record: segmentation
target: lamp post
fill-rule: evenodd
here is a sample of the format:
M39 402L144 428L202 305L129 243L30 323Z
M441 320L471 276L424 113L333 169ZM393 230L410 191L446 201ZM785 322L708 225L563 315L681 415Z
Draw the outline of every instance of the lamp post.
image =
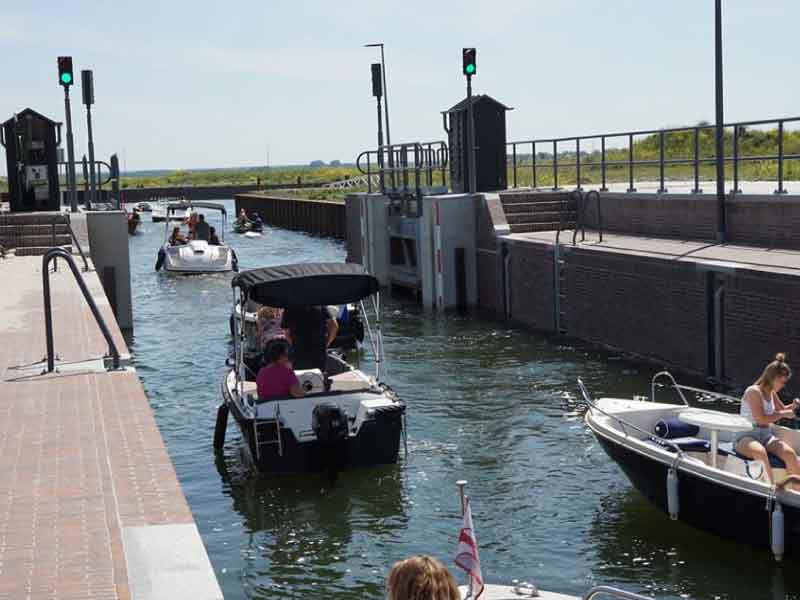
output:
M391 142L389 118L388 99L388 90L386 84L386 73L384 53L384 43L376 43L366 44L363 46L369 48L380 47L383 96L384 111L385 119L386 144L389 148L389 167L391 174L394 187L394 172L393 168L394 164L393 152L391 148ZM379 147L379 156L383 153Z
M717 204L717 242L724 242L726 237L725 191L724 138L723 93L722 32L722 0L715 0L715 94L716 116L716 182Z

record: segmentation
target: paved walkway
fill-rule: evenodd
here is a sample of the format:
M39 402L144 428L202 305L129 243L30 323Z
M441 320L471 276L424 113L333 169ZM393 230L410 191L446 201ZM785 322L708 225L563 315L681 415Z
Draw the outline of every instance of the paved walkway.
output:
M36 599L204 599L223 598L139 379L131 368L110 373L96 368L96 362L82 362L106 354L106 344L67 266L60 261L59 271L51 276L57 373L41 376L45 344L43 317L41 257L14 257L0 261L0 341L0 571L0 600ZM126 356L128 351L96 275L92 271L84 276L122 354Z
M706 264L728 269L743 269L757 271L778 273L800 277L800 251L775 249L697 241L688 241L604 233L601 243L597 232L587 230L585 242L580 242L580 232L577 237L578 245L583 249L631 255L648 256L670 260ZM555 244L556 231L548 231L507 235L504 239L550 244ZM560 240L562 244L572 246L573 230L561 231Z

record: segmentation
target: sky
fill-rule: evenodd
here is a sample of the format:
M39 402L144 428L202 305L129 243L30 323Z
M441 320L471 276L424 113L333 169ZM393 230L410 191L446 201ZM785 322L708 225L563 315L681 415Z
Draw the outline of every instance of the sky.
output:
M464 98L465 82L461 70L461 48L477 47L477 73L473 80L474 93L487 93L515 109L508 114L508 140L685 125L714 119L714 0L442 0L421 2L284 0L114 2L106 0L26 3L0 0L0 121L28 106L56 120L64 121L63 93L57 82L57 55L73 55L76 81L82 68L94 70L96 103L92 110L97 158L117 152L126 170L266 165L306 164L314 159L352 161L360 151L376 146L376 109L371 93L370 63L380 60L379 49L363 48L363 43L385 42L392 142L446 139L440 112ZM800 53L796 42L800 8L798 0L724 0L725 121L795 116L800 85L795 66ZM78 85L71 91L77 157L86 152L86 123Z

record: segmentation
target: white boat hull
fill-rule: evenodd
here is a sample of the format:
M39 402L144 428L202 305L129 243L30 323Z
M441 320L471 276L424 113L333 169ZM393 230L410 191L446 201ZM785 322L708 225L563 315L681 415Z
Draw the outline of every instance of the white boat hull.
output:
M196 240L183 245L172 246L167 244L163 246L164 258L163 267L167 273L186 274L220 273L233 271L235 259L232 249L224 245L209 245L206 241Z

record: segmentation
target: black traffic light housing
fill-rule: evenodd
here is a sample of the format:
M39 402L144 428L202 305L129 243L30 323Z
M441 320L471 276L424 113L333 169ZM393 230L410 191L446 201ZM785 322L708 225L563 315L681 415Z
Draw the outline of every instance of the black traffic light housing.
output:
M89 106L95 103L94 97L93 70L81 70L82 86L81 85L82 95L84 105Z
M59 84L66 88L74 84L72 57L68 56L62 56L58 58Z
M371 66L372 88L372 95L377 98L382 97L382 72L380 63L372 63Z
M471 76L476 74L476 48L463 48L462 53L462 66L463 74L467 76Z

